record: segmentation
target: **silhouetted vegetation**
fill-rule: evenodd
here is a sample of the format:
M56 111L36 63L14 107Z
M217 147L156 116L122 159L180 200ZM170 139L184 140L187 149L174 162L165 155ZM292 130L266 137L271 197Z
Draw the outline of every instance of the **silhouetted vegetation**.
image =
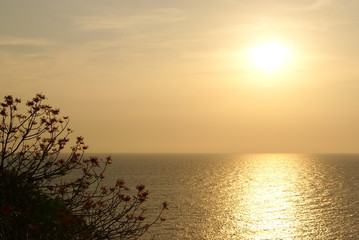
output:
M109 186L102 184L106 168L111 162L111 156L104 159L83 156L88 147L84 142L83 137L77 137L75 143L69 148L70 154L59 154L66 149L69 143L72 130L68 128L69 118L60 116L60 110L44 104L45 96L38 93L32 100L26 103L27 112L21 113L18 108L21 103L21 99L6 96L0 108L0 149L0 239L6 240L15 239L136 239L142 236L152 224L165 220L160 216L167 207L167 203L163 203L156 218L150 220L146 219L143 204L148 199L148 192L143 185L139 185L132 192L121 179Z

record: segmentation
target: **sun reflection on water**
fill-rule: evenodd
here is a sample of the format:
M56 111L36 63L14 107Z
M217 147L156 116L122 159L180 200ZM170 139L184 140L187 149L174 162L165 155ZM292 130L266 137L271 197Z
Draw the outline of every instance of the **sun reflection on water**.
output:
M134 185L145 181L153 197L151 201L159 202L167 199L170 203L170 210L165 217L169 220L153 227L156 233L156 239L162 240L173 239L190 240L194 239L209 240L217 239L224 240L286 240L295 239L306 240L329 239L358 239L359 213L359 155L281 154L255 154L251 155L231 154L208 154L181 155L120 155L114 165L110 170L114 180L119 176L133 176L134 181L128 183ZM155 215L157 214L157 208L153 208Z
M296 155L286 155L262 154L260 155L251 155L247 161L245 161L246 169L245 176L240 176L240 178L242 188L238 194L238 204L234 215L237 220L236 228L241 229L240 235L246 239L290 239L294 236L298 235L296 232L299 227L300 223L297 218L296 203L301 196L296 191L296 177L298 170L298 163Z

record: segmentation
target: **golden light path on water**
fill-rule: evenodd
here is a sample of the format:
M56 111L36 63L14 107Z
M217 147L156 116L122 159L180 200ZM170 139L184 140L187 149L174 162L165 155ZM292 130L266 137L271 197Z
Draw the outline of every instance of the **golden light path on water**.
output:
M238 220L238 228L244 228L248 232L242 233L243 237L248 237L254 239L274 239L279 236L282 238L288 238L294 235L298 224L296 217L296 209L293 201L293 197L301 197L292 192L293 186L293 179L295 182L297 167L292 165L294 161L288 161L288 156L265 155L255 158L251 157L250 161L246 161L249 165L247 168L247 176L250 180L245 188L241 191L241 201L235 214Z
M297 177L302 170L300 155L270 154L260 154L256 155L249 155L240 161L242 166L235 171L237 175L237 181L232 181L228 187L232 189L231 201L227 201L231 206L234 219L231 229L226 230L233 233L229 234L235 239L291 239L302 234L299 229L301 229L301 223L299 215L297 212L298 203L301 202L302 193L297 187L299 183ZM230 178L234 178L233 174Z
M131 175L136 182L147 182L152 190L154 201L167 200L171 207L166 216L168 220L159 226L155 226L156 239L177 239L190 240L195 239L210 240L214 239L229 240L279 240L304 239L308 240L321 239L358 239L359 210L359 155L316 155L286 154L253 154L249 155L227 154L190 154L186 155L176 154L170 155L133 155L125 155L121 157L126 160L110 169L120 176L125 176L128 180Z

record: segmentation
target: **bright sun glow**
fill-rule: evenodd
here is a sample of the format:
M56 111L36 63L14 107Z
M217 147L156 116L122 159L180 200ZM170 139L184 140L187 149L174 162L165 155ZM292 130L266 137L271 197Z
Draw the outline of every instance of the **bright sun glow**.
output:
M289 57L289 52L288 48L283 45L279 43L271 42L266 42L268 43L263 43L255 46L251 49L249 53L252 67L253 67L267 73L274 73L282 70L288 61Z

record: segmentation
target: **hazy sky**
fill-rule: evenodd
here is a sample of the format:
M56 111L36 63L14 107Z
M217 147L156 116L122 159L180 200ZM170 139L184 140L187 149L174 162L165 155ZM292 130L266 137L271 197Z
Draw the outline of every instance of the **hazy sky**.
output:
M137 0L0 0L0 96L11 94L26 100L39 91L47 96L50 104L61 108L64 115L69 115L75 134L84 136L92 152L238 152L242 153L263 152L359 152L359 0ZM254 46L267 41L281 43L290 50L290 58L276 74L267 74L249 66L247 52Z

